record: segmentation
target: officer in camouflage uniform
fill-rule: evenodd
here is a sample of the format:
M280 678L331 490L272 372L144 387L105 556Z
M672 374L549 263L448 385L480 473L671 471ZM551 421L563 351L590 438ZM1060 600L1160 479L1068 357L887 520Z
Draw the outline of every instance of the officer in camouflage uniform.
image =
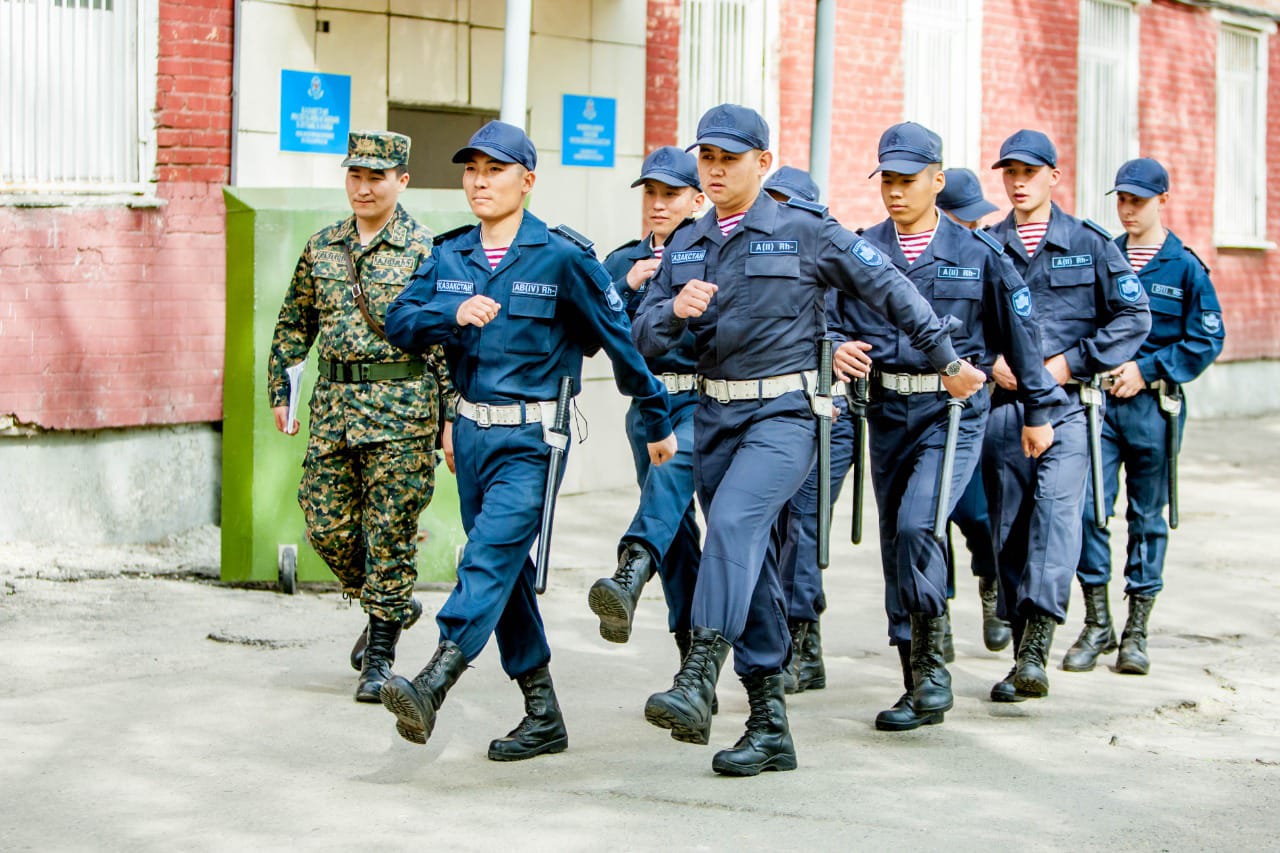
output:
M361 670L355 700L378 703L380 688L388 677L400 631L417 619L422 607L412 598L418 518L432 496L439 425L452 419L453 390L438 347L413 357L387 342L382 327L385 311L432 249L432 235L400 206L397 199L408 183L409 137L388 132L354 132L349 135L346 188L354 215L311 236L300 258L274 330L268 368L268 388L278 430L296 434L298 422L286 423L289 385L286 369L302 360L318 341L319 375L311 401L310 433L299 492L309 541L342 583L344 596L359 599L370 620L352 653Z

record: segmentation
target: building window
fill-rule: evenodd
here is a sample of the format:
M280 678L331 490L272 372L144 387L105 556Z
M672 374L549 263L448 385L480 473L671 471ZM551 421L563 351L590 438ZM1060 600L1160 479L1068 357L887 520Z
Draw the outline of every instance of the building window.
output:
M1106 194L1113 184L1116 171L1126 161L1138 156L1138 19L1130 0L1083 0L1080 5L1076 185L1076 216L1095 220L1116 233L1121 229L1113 199Z
M1215 193L1215 241L1218 246L1266 247L1266 146L1267 46L1265 34L1258 29L1224 22L1219 30L1217 68L1217 106Z
M982 167L980 145L982 105L981 64L982 23L982 0L906 0L903 6L903 30L902 49L904 80L904 119L920 123L939 134L943 138L945 165L978 169Z
M771 132L770 146L776 146L778 130L778 0L683 0L681 7L678 134L682 144L689 144L695 137L698 120L705 111L721 103L735 103L757 109L769 124Z
M149 177L151 130L143 103L140 69L146 65L142 52L144 23L141 7L146 0L0 0L0 192L136 192Z
M389 104L387 129L409 136L412 140L409 166L410 188L458 189L461 185L462 166L452 163L451 159L454 152L466 146L473 134L489 121L500 117L496 111L473 110L438 107L428 108Z

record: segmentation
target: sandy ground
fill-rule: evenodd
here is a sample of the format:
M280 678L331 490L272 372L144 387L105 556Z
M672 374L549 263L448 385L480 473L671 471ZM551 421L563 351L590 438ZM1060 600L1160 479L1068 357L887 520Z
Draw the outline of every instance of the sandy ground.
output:
M362 616L331 590L309 590L295 597L216 584L217 529L203 529L151 547L79 549L0 545L0 849L193 850L353 849L546 850L994 848L1018 843L1049 849L1274 849L1280 846L1280 632L1276 568L1280 517L1280 419L1192 424L1183 461L1183 516L1152 625L1150 677L1052 671L1049 699L1004 707L987 702L988 687L1008 670L1009 657L982 648L976 583L966 576L954 608L956 706L942 725L905 734L877 733L872 718L901 693L896 657L885 641L876 544L848 545L848 499L839 506L824 628L829 687L792 698L790 712L801 769L742 780L715 777L710 756L737 738L747 709L743 691L729 673L719 684L722 710L708 748L679 744L641 718L646 695L667 685L677 662L657 584L647 589L631 644L617 647L601 640L585 601L590 582L607 571L636 497L630 492L566 499L557 514L556 567L543 606L555 655L553 671L571 732L569 752L506 766L485 760L488 739L505 733L522 714L518 690L504 678L491 645L453 691L427 748L400 741L385 710L352 702L354 678L345 658ZM426 618L401 643L399 669L410 675L428 660L437 638ZM1055 665L1080 628L1079 594L1053 648ZM421 591L429 615L442 605L444 590ZM1124 611L1118 580L1112 586L1113 610Z

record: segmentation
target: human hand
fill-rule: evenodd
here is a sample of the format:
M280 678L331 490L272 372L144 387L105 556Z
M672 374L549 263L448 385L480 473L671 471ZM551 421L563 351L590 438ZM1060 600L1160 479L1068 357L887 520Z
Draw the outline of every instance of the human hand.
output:
M982 371L966 361L961 360L961 371L955 376L942 375L941 379L943 385L950 395L958 399L966 399L979 391L986 382L986 376Z
M497 317L500 309L499 303L485 295L474 295L463 302L459 307L456 314L456 322L458 326L473 325L477 327L483 327Z
M1128 361L1107 373L1113 380L1113 384L1110 390L1111 394L1118 398L1124 399L1133 397L1146 388L1146 382L1140 370L1134 361Z
M850 341L841 344L833 354L833 365L837 378L843 381L848 382L861 378L866 378L871 370L873 362L867 353L871 348L871 344L861 341Z
M654 275L660 263L659 259L655 258L637 260L628 272L626 278L626 284L632 290L637 290Z
M1035 459L1041 455L1053 444L1054 432L1051 424L1045 424L1041 426L1026 426L1022 427L1021 442L1024 456Z
M992 370L992 378L996 381L997 386L1005 390L1016 391L1018 386L1016 378L1012 372L1004 356L999 354L994 362Z
M648 443L647 447L651 464L660 465L674 457L678 448L676 434L672 433L660 441Z
M1062 387L1072 380L1071 372L1064 354L1058 354L1050 358L1044 362L1044 366L1057 383Z
M296 435L299 429L299 424L296 417L290 425L286 423L288 416L288 405L284 405L273 407L272 409L277 430L288 435Z
M718 285L698 279L692 279L682 287L680 292L673 301L673 312L676 317L683 319L700 317L707 309L711 299L718 290Z

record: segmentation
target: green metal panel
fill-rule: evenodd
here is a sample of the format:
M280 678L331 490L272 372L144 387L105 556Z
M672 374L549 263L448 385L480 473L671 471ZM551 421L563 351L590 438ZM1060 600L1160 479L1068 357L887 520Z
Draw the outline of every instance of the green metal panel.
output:
M344 190L296 188L232 188L224 188L227 217L226 352L224 391L221 578L226 581L275 581L278 576L278 552L281 545L297 545L299 581L334 580L326 565L305 541L303 517L296 498L309 423L308 402L316 375L314 351L309 355L298 414L300 433L290 437L276 431L266 392L266 364L275 321L299 256L310 234L351 214ZM418 563L420 580L453 580L457 548L463 544L455 480L442 463L437 469L434 498L420 520ZM474 221L461 190L406 190L400 202L419 221L437 233Z

